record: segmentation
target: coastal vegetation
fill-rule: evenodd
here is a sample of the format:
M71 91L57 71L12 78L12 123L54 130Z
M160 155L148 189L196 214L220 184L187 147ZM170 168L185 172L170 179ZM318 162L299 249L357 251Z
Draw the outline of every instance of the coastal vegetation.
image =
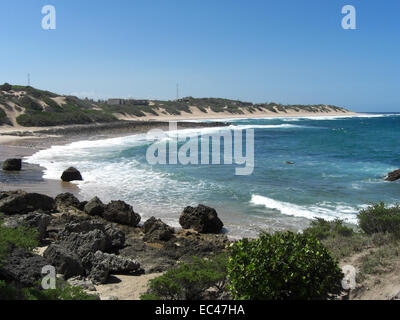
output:
M0 299L95 299L94 294L87 291L88 286L107 284L111 274L128 274L135 278L144 272L161 274L148 282L148 291L140 296L144 300L183 300L228 299L246 300L341 299L343 292L350 293L358 297L372 286L385 281L390 282L390 275L400 270L400 225L396 224L400 216L399 206L387 206L382 203L373 204L359 213L359 226L349 225L340 220L328 221L321 219L314 219L308 228L299 233L283 231L273 233L261 232L257 238L231 241L221 231L223 225L214 209L201 205L184 209L179 220L183 230L176 230L160 220L152 217L139 226L141 217L127 204L122 201L112 201L105 205L97 198L81 202L71 194L60 194L54 199L48 196L20 191L0 192L0 210L4 223L0 224ZM54 265L63 278L58 280L55 290L41 290L40 283L42 266ZM357 269L356 288L349 291L343 291L340 283L344 276L339 265L350 264ZM45 243L46 247L41 256L32 250ZM219 228L211 228L206 222L212 218Z
M153 100L117 99L124 102L117 103L101 100L96 101L88 98L82 99L74 96L60 95L49 91L41 90L28 86L11 85L6 83L0 86L0 125L5 124L13 125L7 114L8 110L14 117L17 124L26 127L38 127L113 122L125 117L142 118L146 116L157 116L168 115L178 116L183 114L191 114L196 110L202 113L225 113L236 115L258 112L276 113L301 112L315 113L334 112L349 112L345 109L328 105L284 105L272 102L255 104L241 101L217 98L196 98L190 97L174 100ZM6 108L3 112L2 106Z

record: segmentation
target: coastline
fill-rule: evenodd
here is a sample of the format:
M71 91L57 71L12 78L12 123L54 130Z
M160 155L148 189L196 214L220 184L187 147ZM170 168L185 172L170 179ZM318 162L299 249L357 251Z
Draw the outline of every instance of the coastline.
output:
M159 115L156 120L153 116L139 117L125 117L122 121L110 123L87 125L77 125L46 127L23 127L19 126L9 127L4 126L0 127L0 163L8 158L23 158L32 155L38 151L49 148L55 145L65 145L73 142L87 140L93 141L112 138L121 137L144 133L151 129L168 129L169 121L178 121L178 129L212 127L229 125L225 122L231 119L270 118L294 117L292 118L311 117L363 116L365 114L350 112L331 112L327 113L293 112L289 113L257 112L241 114L219 113L209 111L208 113L196 112L183 114L179 116L167 115ZM57 180L43 178L43 167L25 163L23 169L19 175L19 179L5 180L4 174L0 178L0 191L16 190L21 189L31 192L37 192L52 196L65 192L69 192L80 198L78 186L72 183L68 183ZM200 122L205 120L219 120L222 122Z

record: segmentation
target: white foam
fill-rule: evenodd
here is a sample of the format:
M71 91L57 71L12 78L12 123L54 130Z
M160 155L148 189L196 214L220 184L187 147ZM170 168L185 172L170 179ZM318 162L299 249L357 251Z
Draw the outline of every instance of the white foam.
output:
M286 202L279 201L266 197L258 195L252 195L250 202L253 205L263 206L270 209L278 210L282 214L310 219L319 218L323 218L329 221L331 221L337 218L344 220L351 223L357 223L356 214L358 213L358 209L341 203L335 204L324 202L309 206L302 206Z

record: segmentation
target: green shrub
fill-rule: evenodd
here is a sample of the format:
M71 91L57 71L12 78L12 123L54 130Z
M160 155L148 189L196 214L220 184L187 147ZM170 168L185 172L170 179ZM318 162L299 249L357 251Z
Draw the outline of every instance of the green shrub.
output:
M188 263L183 262L178 266L167 271L165 274L150 281L149 290L146 294L142 295L140 299L147 300L197 300L202 298L206 290L210 288L215 288L218 296L225 288L227 277L226 265L227 263L227 256L222 254L211 259L194 257Z
M325 238L339 236L348 237L352 236L354 233L353 229L344 225L344 221L337 219L333 221L328 221L324 219L320 218L316 218L315 220L311 221L310 226L303 231L304 234L315 237L320 240L327 239Z
M8 92L8 91L12 90L12 86L10 84L6 83L4 83L4 84L0 86L0 91L4 91Z
M38 234L36 230L22 226L17 228L11 228L3 227L0 220L0 263L6 259L8 249L10 244L24 249L28 251L32 250L38 246Z
M42 111L43 109L41 105L29 97L28 96L24 96L18 99L18 104L29 111Z
M399 237L400 233L400 208L398 204L392 207L386 207L384 203L380 202L381 203L375 203L365 209L361 210L358 216L359 226L365 233L370 235L376 233L392 233Z
M244 239L233 244L228 264L228 277L231 281L230 290L233 297L239 300L271 300L294 299L323 299L340 292L343 275L336 260L331 257L327 249L315 238L307 235L288 232L279 232L272 235L262 233L258 239L252 240Z
M57 281L56 289L41 289L39 285L37 287L27 288L17 288L14 284L10 283L6 283L5 281L0 281L0 300L97 300L96 296L88 294L80 287L74 287L63 281Z

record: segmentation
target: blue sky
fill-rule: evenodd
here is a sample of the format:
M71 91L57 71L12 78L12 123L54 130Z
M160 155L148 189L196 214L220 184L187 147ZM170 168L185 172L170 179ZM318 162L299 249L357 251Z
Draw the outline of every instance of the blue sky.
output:
M60 93L98 98L119 97L174 99L176 95L176 83L180 82L180 96L233 98L246 101L312 104L321 103L347 107L355 111L400 111L400 36L400 2L396 0L389 1L290 0L271 1L265 0L140 0L116 0L112 1L90 0L81 1L71 0L14 0L1 3L0 26L2 32L2 44L0 52L0 83L26 84L30 72L32 86ZM345 30L341 28L342 7L349 4L357 9L357 30ZM42 7L48 4L55 5L57 17L57 30L41 29Z

